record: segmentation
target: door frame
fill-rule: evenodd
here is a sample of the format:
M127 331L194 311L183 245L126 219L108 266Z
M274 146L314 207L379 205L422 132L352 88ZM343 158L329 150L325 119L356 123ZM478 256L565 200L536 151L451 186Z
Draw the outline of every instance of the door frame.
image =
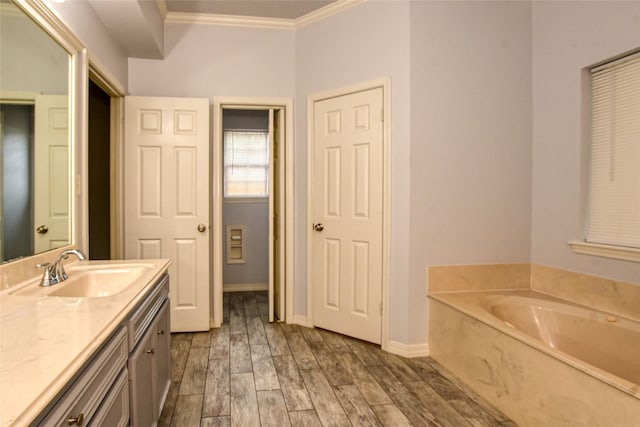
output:
M382 78L326 91L313 93L307 97L307 222L307 257L306 261L307 271L307 326L314 327L313 298L312 244L313 232L311 225L313 221L313 202L314 198L312 180L314 175L313 166L314 132L315 125L314 120L315 103L326 99L338 97L373 89L381 88L383 92L383 219L382 248L382 309L381 346L383 350L388 350L390 345L389 338L390 318L389 314L390 290L390 228L391 220L390 216L391 184L390 170L391 154L391 78Z
M285 251L284 255L285 267L284 271L285 291L285 322L289 323L293 321L294 289L294 276L293 272L294 260L294 203L293 128L293 98L249 97L213 97L213 124L211 128L213 133L213 146L211 151L212 199L213 206L211 210L213 227L212 241L213 249L212 281L210 325L215 328L222 326L223 319L223 256L222 247L224 239L222 213L223 201L222 132L222 112L223 108L234 109L265 109L272 108L285 110L285 141L284 145L285 175L281 181L284 187L285 207L284 217L285 225Z

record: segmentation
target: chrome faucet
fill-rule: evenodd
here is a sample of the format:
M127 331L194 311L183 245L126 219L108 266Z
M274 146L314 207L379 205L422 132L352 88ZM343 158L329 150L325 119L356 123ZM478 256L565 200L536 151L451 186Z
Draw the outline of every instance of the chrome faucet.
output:
M63 260L68 259L69 255L75 255L80 260L86 260L86 256L79 250L75 249L68 249L61 252L54 264L48 263L37 264L36 268L44 268L43 276L40 285L44 287L54 285L67 279L68 277L64 269Z

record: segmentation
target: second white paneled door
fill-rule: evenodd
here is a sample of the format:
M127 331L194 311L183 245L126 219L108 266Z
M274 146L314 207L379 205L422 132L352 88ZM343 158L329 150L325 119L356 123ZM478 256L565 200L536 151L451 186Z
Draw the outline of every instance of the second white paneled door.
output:
M170 268L171 330L177 332L209 330L209 100L188 98L127 97L125 101L125 147L124 151L125 177L125 257L142 259L167 258L174 260Z
M311 256L313 300L313 321L314 325L375 343L381 343L382 257L383 217L383 88L376 88L317 101L313 104L313 137L311 194L313 229L311 247Z
M34 244L35 254L68 244L70 231L69 214L70 205L69 148L69 135L68 99L67 95L38 95L35 100L35 116L34 189Z

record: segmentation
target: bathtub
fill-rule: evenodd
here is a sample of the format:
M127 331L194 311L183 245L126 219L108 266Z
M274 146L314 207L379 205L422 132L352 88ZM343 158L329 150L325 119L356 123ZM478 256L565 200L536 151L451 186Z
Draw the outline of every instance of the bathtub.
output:
M573 304L552 300L548 297L529 297L513 295L501 295L482 298L479 305L507 326L539 341L550 350L559 352L572 359L575 364L585 363L606 373L614 375L633 384L640 385L640 323Z
M530 290L437 293L430 295L430 355L520 425L582 426L640 426L640 323L623 317L595 310Z

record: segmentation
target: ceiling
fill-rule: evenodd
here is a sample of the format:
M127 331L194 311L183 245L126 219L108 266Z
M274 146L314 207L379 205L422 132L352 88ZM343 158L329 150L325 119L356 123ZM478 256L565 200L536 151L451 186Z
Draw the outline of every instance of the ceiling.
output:
M165 2L168 12L176 12L198 14L231 15L270 18L293 19L298 18L334 2L336 0L160 0Z

